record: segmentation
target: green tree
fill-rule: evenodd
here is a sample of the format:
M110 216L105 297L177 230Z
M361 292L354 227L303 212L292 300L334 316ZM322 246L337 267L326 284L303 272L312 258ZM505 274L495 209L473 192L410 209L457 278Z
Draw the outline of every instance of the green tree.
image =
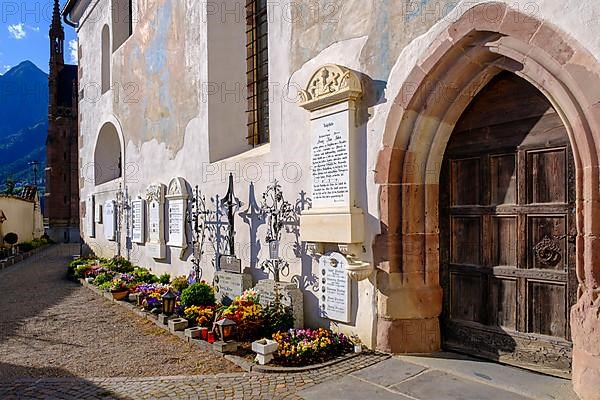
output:
M15 193L15 188L16 184L14 180L15 179L9 178L6 179L5 184L5 189L4 194L9 195L14 195Z

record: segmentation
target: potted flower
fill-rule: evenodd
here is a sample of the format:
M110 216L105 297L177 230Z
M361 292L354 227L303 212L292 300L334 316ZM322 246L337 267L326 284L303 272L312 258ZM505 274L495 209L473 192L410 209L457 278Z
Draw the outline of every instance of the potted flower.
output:
M351 340L354 346L354 352L357 353L361 353L363 349L363 345L361 340L358 335L355 334L351 336Z
M128 296L129 292L129 286L131 282L124 276L114 278L110 283L109 290L111 292L113 299L120 301L124 299Z

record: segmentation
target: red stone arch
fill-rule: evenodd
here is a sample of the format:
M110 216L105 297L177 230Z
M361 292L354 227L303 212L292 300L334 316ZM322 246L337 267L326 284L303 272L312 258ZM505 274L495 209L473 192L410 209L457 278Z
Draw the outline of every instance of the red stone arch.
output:
M375 261L378 268L378 348L394 352L435 351L440 345L438 316L441 312L441 289L439 283L439 250L438 205L440 168L447 142L457 121L475 95L500 71L508 70L527 80L544 93L560 115L568 131L576 163L577 229L577 267L581 298L572 311L572 328L574 344L574 385L582 397L591 398L600 391L600 231L599 155L600 149L600 66L595 58L572 38L551 24L498 3L485 3L472 8L442 32L408 75L394 101L386 125L376 170L376 181L380 186L381 233L374 244Z

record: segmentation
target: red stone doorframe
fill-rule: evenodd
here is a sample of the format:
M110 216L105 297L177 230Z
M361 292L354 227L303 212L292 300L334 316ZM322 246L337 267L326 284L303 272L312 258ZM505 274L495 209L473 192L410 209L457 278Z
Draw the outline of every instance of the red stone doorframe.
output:
M576 163L577 230L577 268L579 284L579 301L572 310L571 326L574 344L573 367L573 382L576 390L583 399L600 399L600 193L599 189L600 117L600 67L595 58L573 39L553 25L512 9L501 3L485 3L470 9L438 37L412 70L396 97L389 114L376 170L376 183L380 184L381 233L374 243L375 262L378 267L378 349L392 352L432 352L440 349L440 331L438 319L442 306L442 293L439 281L439 229L438 204L440 168L447 142L457 121L475 95L500 71L508 70L526 79L544 93L561 116L569 134Z

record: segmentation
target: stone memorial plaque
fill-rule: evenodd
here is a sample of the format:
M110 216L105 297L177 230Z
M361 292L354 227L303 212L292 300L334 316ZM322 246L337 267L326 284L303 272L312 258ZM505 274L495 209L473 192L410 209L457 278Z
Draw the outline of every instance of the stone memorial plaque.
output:
M131 222L132 242L139 244L145 243L145 210L146 202L142 199L139 199L132 201L131 210Z
M95 200L94 196L89 196L86 203L86 234L91 238L95 238Z
M156 259L164 259L166 255L164 237L164 204L165 200L164 196L165 188L163 184L153 184L147 189L146 199L148 206L148 228L147 248L150 255Z
M349 207L350 199L349 153L350 155L348 132L349 110L339 112L317 118L312 121L312 150L311 154L312 166L312 190L313 208L324 208Z
M321 276L321 291L319 301L321 316L324 318L346 323L350 322L351 288L350 278L347 273L347 261L343 255L338 253L329 253L320 258L319 265Z
M95 214L94 212L95 218L95 222L99 224L102 224L102 215L103 211L102 208L102 204L96 203L95 206Z
M169 240L167 245L172 246L181 247L183 240L185 226L184 223L184 205L182 200L168 200L168 236Z
M222 271L231 272L231 273L240 274L242 271L241 263L241 259L239 259L234 256L224 255L219 256L219 266Z
M170 181L166 197L168 205L168 239L167 246L179 249L179 258L183 259L188 244L186 237L186 226L188 195L186 181L182 178L175 178Z
M251 275L246 273L241 274L222 271L217 271L214 278L215 294L217 301L225 305L230 305L237 296L241 296L244 291L252 288L253 284Z
M255 289L260 295L260 303L264 308L274 301L276 296L276 288L278 289L283 304L292 308L295 321L293 326L296 328L304 328L303 292L293 283L279 282L277 283L272 280L260 280L255 287Z
M116 204L114 200L111 200L104 203L103 210L104 232L105 239L112 241L116 240L116 222L117 217L116 212Z

